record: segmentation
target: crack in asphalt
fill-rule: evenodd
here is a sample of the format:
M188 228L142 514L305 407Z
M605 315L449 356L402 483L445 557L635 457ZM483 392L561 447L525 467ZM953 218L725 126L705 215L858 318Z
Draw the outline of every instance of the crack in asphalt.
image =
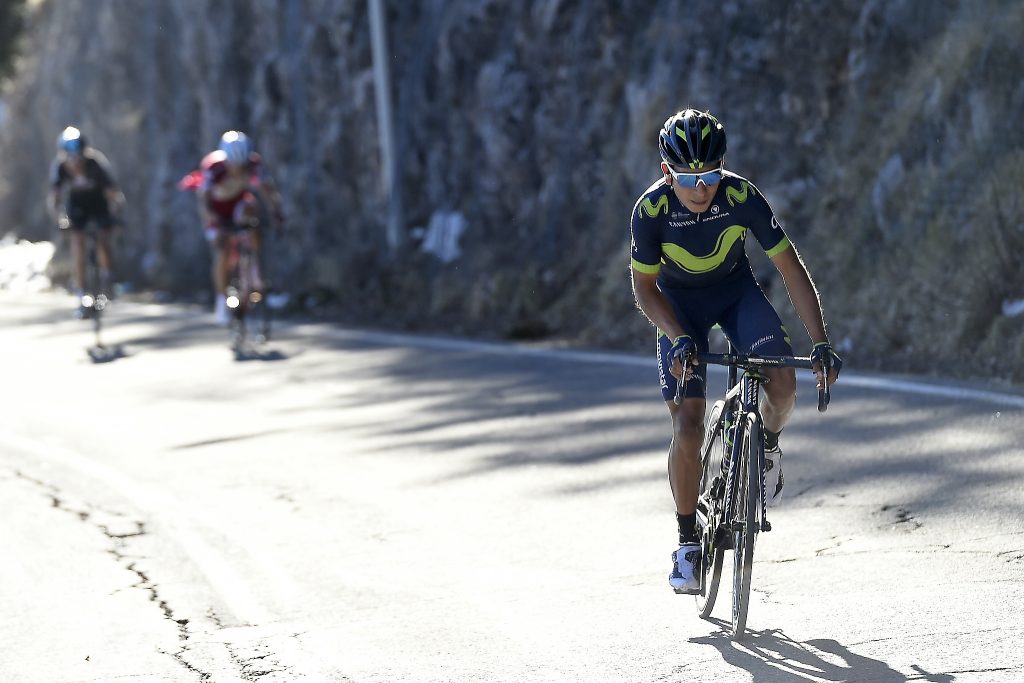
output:
M996 553L996 556L1004 558L1007 563L1019 562L1024 560L1024 549L1014 549Z
M919 675L910 676L905 680L910 681L920 680L927 681L936 681L937 676L950 677L945 680L952 681L952 675L957 674L998 672L1020 670L1020 667L998 667L974 669L956 669L944 671L932 672L926 671L917 665L912 665L911 668L919 672Z
M278 662L271 661L270 666L278 665L282 668L255 668L258 661L270 657L271 653L246 657L241 656L234 648L228 646L228 650L233 661L239 666L242 676L245 680L256 681L265 676L273 673L277 673L288 670L288 667L284 667Z
M189 618L179 618L167 600L161 597L158 584L150 577L124 549L130 539L149 535L144 521L128 520L124 514L113 510L108 510L84 501L82 510L74 507L65 500L59 487L18 470L13 470L14 476L43 490L53 508L69 514L98 530L114 544L107 552L139 579L129 588L140 589L148 593L149 601L155 603L162 612L164 618L175 623L182 646L177 652L159 651L168 656L203 682L212 680L214 673L203 670L192 664L185 656L190 652L190 641L194 634L189 630ZM292 668L278 660L263 661L274 655L271 651L253 656L245 656L239 653L240 648L233 648L225 642L224 646L243 680L256 681L270 674L285 672ZM129 526L127 530L115 530L111 524L96 519L96 512L124 519ZM218 628L226 626L223 620L211 606L206 613ZM297 632L290 637L297 638L302 634ZM256 647L268 647L262 643Z
M1018 632L1023 629L1017 628L998 627L989 629L978 629L969 631L951 632L944 632L932 631L924 633L910 634L905 633L878 638L873 638L852 642L847 645L850 647L875 643L883 643L896 640L900 641L904 641L910 638L926 638L936 636L954 637L967 636L976 636L980 634L999 633L1007 633Z
M31 483L44 490L51 503L51 507L74 516L80 521L88 523L97 529L115 545L108 552L129 571L137 576L140 580L129 587L142 589L149 594L149 600L157 604L165 618L177 624L179 641L187 642L191 635L188 628L189 620L185 618L176 618L173 608L160 596L157 584L150 579L122 549L129 539L147 535L145 523L137 520L130 522L136 528L132 531L119 533L112 530L108 524L93 520L93 512L88 509L75 509L61 497L61 491L57 486L15 470L15 476ZM201 682L211 680L213 674L201 670L190 663L183 656L189 650L187 645L176 653L161 651L174 659L177 663L198 676ZM119 517L124 517L119 512L103 511L107 514Z

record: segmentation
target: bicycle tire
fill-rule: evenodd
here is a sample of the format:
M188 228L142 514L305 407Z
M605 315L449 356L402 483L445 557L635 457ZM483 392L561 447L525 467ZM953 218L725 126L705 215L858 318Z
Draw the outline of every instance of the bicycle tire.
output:
M253 304L250 312L250 316L258 327L258 331L255 337L257 341L263 343L270 340L271 334L272 311L267 300L267 295L265 291L260 292L259 301Z
M740 640L744 637L748 615L754 547L756 538L758 512L759 470L756 464L760 462L759 449L763 448L761 427L756 414L747 414L746 427L743 431L743 440L737 480L737 494L734 498L733 537L734 566L733 575L732 635L735 640Z
M251 290L249 272L249 253L246 247L240 243L241 237L237 234L233 236L231 260L229 275L229 292L236 299L236 305L231 312L231 322L229 328L229 337L232 350L238 355L243 352L248 338L248 318Z
M715 542L720 515L720 510L716 509L722 502L710 492L715 477L720 476L721 466L721 458L724 454L723 427L722 413L724 408L724 401L719 401L714 404L708 417L705 441L702 447L701 468L701 475L698 492L698 516L705 520L701 529L701 592L694 596L699 617L707 619L711 614L715 604L720 583L725 551L721 544Z
M106 301L106 293L102 291L100 274L99 270L97 236L94 228L88 231L85 237L87 250L86 259L86 276L85 291L90 297L92 301L90 308L89 317L91 317L96 348L102 348L102 316Z

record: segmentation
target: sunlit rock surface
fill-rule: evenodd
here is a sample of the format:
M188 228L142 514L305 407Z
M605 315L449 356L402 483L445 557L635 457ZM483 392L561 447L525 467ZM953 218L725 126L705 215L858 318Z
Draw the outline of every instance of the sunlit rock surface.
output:
M0 218L32 240L53 238L42 200L55 135L73 121L112 159L130 202L121 246L123 277L143 287L186 293L208 288L208 261L192 197L174 187L228 127L253 135L286 196L289 232L270 240L270 266L298 301L329 301L349 321L500 337L543 337L640 350L651 348L652 330L634 309L628 278L628 215L635 199L657 175L655 132L668 113L687 105L714 110L729 130L729 167L751 178L769 199L815 275L832 329L856 366L916 371L1023 376L1024 316L1004 316L1001 303L1024 295L1020 186L1024 178L1024 134L1017 123L1024 104L1018 45L1024 30L1024 5L1007 0L933 3L924 0L699 2L447 2L385 3L405 242L392 252L387 247L367 4L349 0L176 0L148 3L104 0L76 3L34 2L22 60L6 90L0 145ZM446 215L462 216L456 251L419 242ZM807 347L778 281L770 294L782 307L799 350ZM763 258L754 258L758 272L771 272Z

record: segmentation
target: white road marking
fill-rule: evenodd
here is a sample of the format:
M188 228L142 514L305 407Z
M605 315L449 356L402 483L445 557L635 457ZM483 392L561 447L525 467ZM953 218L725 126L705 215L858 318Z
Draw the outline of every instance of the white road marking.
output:
M306 324L293 327L296 331L306 334L326 334L330 337L364 341L375 344L514 356L534 357L590 363L645 367L657 370L653 351L649 356L621 353L571 350L477 341L440 337L430 337L396 333L344 330ZM1024 396L1003 392L937 385L925 381L915 382L844 371L840 385L852 386L892 392L931 396L957 400L965 400L992 404L1005 407L1024 408ZM798 372L798 380L813 384L813 376L806 372ZM725 373L725 368L714 366L708 370L713 373Z

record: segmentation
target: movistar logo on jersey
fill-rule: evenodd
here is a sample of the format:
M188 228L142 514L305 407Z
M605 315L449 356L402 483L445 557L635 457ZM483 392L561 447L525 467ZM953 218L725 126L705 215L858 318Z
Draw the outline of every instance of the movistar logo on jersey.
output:
M734 207L738 203L745 203L748 198L748 191L751 196L756 194L756 190L746 181L741 181L739 188L731 187L726 188L726 198L730 205Z
M662 243L662 249L663 255L685 271L692 274L702 274L711 272L722 266L731 250L736 243L744 239L747 229L740 225L734 225L727 228L720 234L713 250L705 256L699 256L692 254L681 246L670 243Z
M669 209L668 195L662 195L654 205L649 197L643 199L640 205L643 212L650 218L654 218L661 213L668 213Z

